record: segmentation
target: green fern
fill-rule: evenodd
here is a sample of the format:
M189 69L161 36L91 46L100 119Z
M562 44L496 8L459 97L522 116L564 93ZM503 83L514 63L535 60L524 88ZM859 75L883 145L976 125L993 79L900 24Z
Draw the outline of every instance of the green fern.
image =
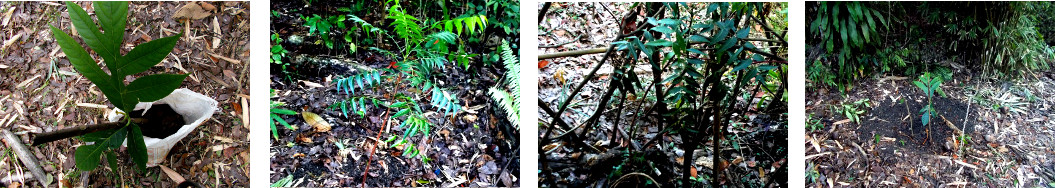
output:
M343 78L339 78L334 81L336 86L337 92L340 93L343 89L346 95L354 95L357 88L362 89L366 88L368 86L372 87L380 84L381 76L379 71L372 71Z
M505 74L506 84L505 86L513 92L508 92L503 89L501 85L497 85L489 89L489 93L494 100L505 110L508 119L515 127L519 128L520 120L519 109L520 105L519 101L520 97L520 87L519 82L520 64L518 60L518 57L514 56L507 41L503 41L502 45L499 48L503 62L507 70Z
M348 20L352 20L355 23L359 25L353 28L356 30L359 31L364 31L366 37L370 37L379 36L385 33L385 31L372 25L372 24L354 15L349 14L347 17ZM349 32L347 33L351 33L353 32Z
M460 37L463 32L463 28L468 31L469 35L475 35L476 32L482 32L486 27L488 21L486 15L474 15L476 16L471 16L452 19L450 20L440 21L434 24L431 28L436 28L441 29L448 32L457 33Z
M433 87L432 92L432 105L441 110L443 110L445 116L446 115L451 114L455 114L461 110L461 106L457 103L460 103L456 97L437 86L438 87Z
M422 38L423 32L420 25L417 23L418 19L412 16L405 13L402 9L400 5L398 0L389 0L388 3L393 5L389 10L389 15L386 17L389 19L393 19L393 21L390 25L394 28L397 34L404 39L410 41L416 41Z
M381 84L381 75L379 71L373 71L337 79L334 82L338 94L343 90L345 95L354 95L357 90L365 89L368 87L373 87ZM365 116L366 108L368 106L367 102L371 102L375 107L377 103L377 99L366 97L349 97L349 98L331 105L331 109L338 107L340 107L342 114L347 118L349 110L352 112L361 116Z

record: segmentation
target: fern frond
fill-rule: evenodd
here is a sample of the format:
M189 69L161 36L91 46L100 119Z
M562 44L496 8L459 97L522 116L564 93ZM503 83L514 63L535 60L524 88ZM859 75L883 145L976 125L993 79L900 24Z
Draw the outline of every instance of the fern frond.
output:
M433 56L435 57L427 57L420 59L421 63L421 65L429 70L438 69L442 69L446 60L445 58L437 56Z
M471 36L477 32L481 32L485 29L488 22L486 15L476 15L472 16L456 18L449 20L440 21L434 24L431 28L438 28L448 32L455 33L461 37L463 30L467 30Z
M345 95L354 95L357 90L365 89L369 86L370 87L380 86L381 76L379 71L372 71L333 80L336 90L339 95L343 89ZM339 106L344 116L348 118L348 112L350 111L361 116L365 116L366 108L366 97L350 97L347 99L336 103L331 107L335 108ZM371 98L370 101L374 101L376 104L376 99Z
M426 41L432 41L439 40L445 42L446 44L450 44L454 43L457 36L453 33L447 31L443 31L441 32L433 33L428 36L428 40Z
M519 110L520 105L519 101L520 97L520 88L519 81L520 65L517 57L512 52L507 41L503 41L502 45L499 48L499 52L507 71L505 74L505 79L506 87L513 91L511 92L507 92L501 88L500 84L489 89L489 93L494 100L505 110L508 120L519 130L520 119Z
M393 19L393 21L390 25L394 28L397 34L405 40L416 41L421 39L423 35L422 29L418 23L417 24L418 19L410 15L404 13L398 4L391 7L389 11L388 19Z
M354 95L357 89L364 89L368 86L372 86L379 85L381 80L379 71L373 71L336 79L334 81L337 92L340 93L343 89L346 95Z
M514 126L519 125L519 119L520 119L518 111L519 106L517 101L510 93L500 89L497 87L491 87L488 92L490 95L498 104L502 109L506 110L506 113L509 120Z
M372 25L372 24L354 15L348 14L347 18L352 21L360 26L356 29L360 31L365 31L366 35L370 37L372 33L380 35L385 33L385 31Z
M432 105L441 110L443 110L444 114L445 115L454 113L455 114L461 110L461 107L457 98L451 94L438 87L433 87L432 92Z

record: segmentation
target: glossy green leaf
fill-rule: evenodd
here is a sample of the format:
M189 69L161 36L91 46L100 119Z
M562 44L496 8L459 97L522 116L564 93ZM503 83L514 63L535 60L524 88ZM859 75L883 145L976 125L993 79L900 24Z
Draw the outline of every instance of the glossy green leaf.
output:
M111 42L110 48L115 49L120 49L120 42L124 40L124 34L127 22L128 2L122 1L99 1L97 2L92 2L97 18L98 16L99 24L103 30L104 34L108 40L117 42Z
M136 164L137 169L141 170L141 171L146 169L147 157L148 157L147 150L145 143L143 139L135 139L138 138L143 138L142 132L140 128L137 124L133 123L128 126L128 136L132 139L127 139L128 145L128 151L133 160Z
M658 26L651 28L651 30L666 34L670 34L674 32L670 27L664 26Z
M66 2L69 15L72 23L77 32L88 46L92 48L100 56L108 63L117 62L120 55L119 50L114 43L115 42L119 43L123 41L110 41L109 38L103 35L96 24L91 19L91 18L85 10L75 3L71 2ZM111 72L115 71L114 67L110 67Z
M116 86L112 85L111 77L102 70L95 60L90 57L86 50L81 46L71 37L67 33L52 26L50 26L51 30L55 37L58 44L67 57L74 68L90 81L96 84L101 91L113 102L115 106L121 106L120 91L116 91Z
M411 111L410 110L409 107L408 109L403 109L399 111L392 116L392 118L397 118L407 114Z
M663 47L668 47L673 45L674 44L670 41L662 39L658 39L660 40L651 41L645 44L646 46Z
M275 114L271 114L272 119L276 120L281 124L285 126L289 129L292 130L296 130L296 128L292 126L286 121L277 115Z
M296 112L291 110L283 109L270 109L271 114L272 113L286 115L295 115L298 113Z
M140 102L150 102L162 99L171 93L180 86L187 75L183 74L156 74L141 77L130 83L127 87L127 91L125 96L138 97Z
M745 38L749 35L750 31L750 29L748 28L742 28L737 32L736 37L739 38Z
M120 75L130 75L145 71L161 62L172 51L182 34L176 34L178 35L157 39L137 46L126 55L122 57L122 63L118 64L116 68Z

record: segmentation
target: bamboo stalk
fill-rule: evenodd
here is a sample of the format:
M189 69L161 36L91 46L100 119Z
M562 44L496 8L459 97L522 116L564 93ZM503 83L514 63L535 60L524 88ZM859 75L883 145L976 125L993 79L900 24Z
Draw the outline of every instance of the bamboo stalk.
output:
M43 187L48 187L49 182L45 182L47 177L43 169L39 165L39 163L35 156L25 145L21 143L20 139L11 132L6 129L2 131L3 142L9 147L14 149L12 150L26 168L33 174L34 178L40 182Z

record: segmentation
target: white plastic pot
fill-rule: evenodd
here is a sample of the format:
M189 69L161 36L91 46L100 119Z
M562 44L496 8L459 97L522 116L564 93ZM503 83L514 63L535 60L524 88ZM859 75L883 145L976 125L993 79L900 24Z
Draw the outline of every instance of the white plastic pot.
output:
M154 102L141 102L135 106L135 110L146 109L144 112L148 111L151 106L155 104L169 104L174 111L182 116L187 124L183 126L175 133L165 138L159 138L143 137L147 149L148 157L148 161L146 165L150 167L156 166L164 160L171 149L176 143L188 135L206 120L212 116L217 109L217 101L204 95L182 88L175 90L169 95L164 98ZM110 111L107 115L108 121L115 122L124 116L122 113L118 113L119 109L115 109ZM127 141L122 145L127 146Z

